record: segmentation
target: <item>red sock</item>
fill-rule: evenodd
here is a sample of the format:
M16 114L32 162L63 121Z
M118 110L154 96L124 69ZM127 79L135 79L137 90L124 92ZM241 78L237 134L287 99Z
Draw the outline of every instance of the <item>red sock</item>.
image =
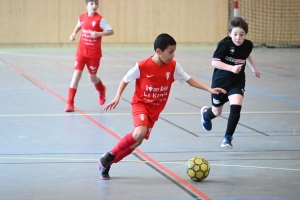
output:
M125 157L132 153L134 150L135 149L128 148L127 149L119 153L118 154L110 164L116 163L123 159Z
M73 105L74 101L74 100L77 89L73 88L69 88L68 93L68 98L67 103L72 103Z
M126 150L131 146L137 142L133 139L132 133L130 133L128 134L119 141L113 148L110 152L116 157L122 152Z
M94 84L97 91L99 91L99 92L104 90L103 84L101 80L98 82L100 83Z

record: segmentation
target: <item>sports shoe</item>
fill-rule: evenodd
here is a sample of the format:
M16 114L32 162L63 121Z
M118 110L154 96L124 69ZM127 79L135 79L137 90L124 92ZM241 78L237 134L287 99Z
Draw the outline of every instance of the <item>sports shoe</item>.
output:
M224 135L223 143L222 141L221 147L228 148L232 149L233 147L232 143L230 142L233 140L232 136L228 135L226 135L225 137Z
M97 167L100 172L100 176L99 174L100 179L105 180L109 180L110 178L109 174L110 166L109 166L105 169L102 167L101 166L99 162L97 166Z
M103 85L103 90L101 91L99 91L99 104L102 105L105 103L106 99L106 87L107 86Z
M202 106L200 113L201 111L201 120L202 128L203 126L204 130L209 131L212 129L212 124L211 120L209 121L204 119L204 114L208 108L209 107L204 106L203 108Z
M114 159L116 157L109 152L108 152L103 155L102 156L99 160L99 162L100 166L104 169L107 169L110 165L110 164Z
M74 104L72 103L68 103L65 109L65 112L73 112L74 110Z

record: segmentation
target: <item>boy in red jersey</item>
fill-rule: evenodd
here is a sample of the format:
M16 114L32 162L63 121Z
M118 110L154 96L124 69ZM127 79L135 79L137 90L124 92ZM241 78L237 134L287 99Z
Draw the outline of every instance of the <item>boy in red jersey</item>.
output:
M98 168L100 172L100 178L104 180L110 179L109 172L111 164L118 162L131 153L142 143L143 139L148 139L151 131L161 112L164 108L167 102L172 83L176 80L182 83L186 82L191 86L207 91L213 94L226 93L224 89L218 88L212 89L199 81L192 78L181 68L180 64L173 59L176 48L176 42L169 34L160 34L156 39L154 43L155 55L137 63L131 70L129 70L120 83L116 96L113 101L106 105L104 109L105 111L113 109L117 106L124 90L130 81L136 80L135 91L131 102L132 108L132 113L134 124L133 132L128 134L118 142L112 150L104 154L99 160Z
M75 36L82 28L81 37L77 49L73 76L71 82L70 87L68 91L68 96L67 105L64 112L70 112L74 111L74 100L78 85L80 79L85 65L87 66L89 73L91 82L94 82L95 87L99 94L99 104L102 105L105 103L105 97L106 87L96 75L100 64L100 60L102 56L101 48L101 44L102 36L106 36L113 35L114 31L104 18L96 12L99 6L99 0L85 0L85 6L87 10L87 13L81 14L78 19L78 22L73 32L70 37L71 42L75 40Z

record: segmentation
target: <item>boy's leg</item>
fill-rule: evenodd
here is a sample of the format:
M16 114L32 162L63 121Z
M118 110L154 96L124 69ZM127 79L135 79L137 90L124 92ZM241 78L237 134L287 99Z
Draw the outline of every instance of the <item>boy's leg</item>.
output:
M235 131L235 130L240 118L240 112L241 112L243 96L239 94L236 94L229 96L230 106L230 112L227 124L227 127L225 135L222 143L221 146L222 147L232 148L233 147L231 142L233 138L232 137Z
M74 110L74 100L77 90L79 81L80 81L82 74L82 70L85 64L83 63L85 62L77 62L76 60L75 65L75 69L72 78L70 86L68 90L68 94L67 105L65 109L65 112L73 112Z
M201 120L202 126L206 131L210 131L212 128L212 124L211 120L215 118L221 114L223 106L217 107L212 106L212 107L209 108L205 106L201 108Z
M129 147L130 148L128 148L125 150L119 153L110 164L110 165L114 163L117 163L127 156L131 154L134 150L135 149L133 149Z
M100 162L103 168L105 168L117 157L124 151L126 151L135 144L142 141L145 137L147 132L147 127L145 126L137 126L139 127L135 127L133 132L128 134L119 141L110 151L105 154L100 158ZM122 153L125 154L127 153Z
M100 177L102 179L109 179L109 175L108 174L110 167L111 163L116 163L123 159L125 157L132 153L134 149L142 143L143 139L148 139L153 126L154 126L154 122L150 121L147 114L140 114L143 113L148 113L144 111L142 111L146 109L142 107L137 108L141 110L137 111L134 106L133 108L133 112L134 111L132 115L133 117L135 127L133 132L128 134L119 141L110 152L105 153L99 160L98 168L101 172Z
M106 87L102 82L98 76L97 78L97 74L100 64L100 58L91 58L89 59L87 64L89 73L90 73L90 78L91 82L93 82L95 87L98 92L98 101L100 105L103 105L105 103L106 99Z
M119 153L118 154L115 158L110 164L116 163L120 161L124 158L132 153L135 149L136 148L141 145L141 144L143 140L142 140L138 142L137 142L125 150ZM145 139L149 139L147 137L148 133L145 137Z
M120 159L120 156L122 156L125 154L129 153L128 149L134 144L137 142L132 138L132 133L129 133L119 141L111 151L107 152L99 159L97 167L100 172L100 176L99 174L100 179L104 180L108 180L110 179L109 172L111 164L114 163L115 159L115 158ZM131 150L130 154L132 152Z
M106 99L106 87L99 78L99 82L95 84L94 83L96 90L97 90L99 94L98 98L98 102L101 106L102 105L105 103Z
M65 112L73 112L74 110L74 100L77 89L73 88L69 88L68 90L68 94L67 105L65 109Z
M110 179L109 173L110 167L112 163L116 163L118 162L128 155L132 153L135 148L137 143L139 144L142 142L136 142L133 137L133 133L129 133L124 137L117 143L112 150L104 154L99 160L98 167L97 165L99 172L100 170L100 177L102 180L106 180Z
M201 123L204 130L209 131L212 129L212 124L211 120L220 115L221 115L223 107L223 104L227 102L228 100L228 98L226 94L212 94L211 97L212 107L208 108L207 106L202 107L200 112L201 116Z

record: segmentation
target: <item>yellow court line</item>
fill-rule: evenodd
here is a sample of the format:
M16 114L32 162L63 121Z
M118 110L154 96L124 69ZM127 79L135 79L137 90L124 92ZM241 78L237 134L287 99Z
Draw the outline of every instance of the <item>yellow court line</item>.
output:
M63 116L103 116L114 116L131 115L131 113L108 113L110 112L104 113L90 113L82 114L78 113L74 112L76 113L62 114L3 114L1 115L0 113L0 117L44 117ZM257 112L253 111L255 112L241 112L241 114L300 114L300 111L273 111L267 112L269 111L263 112ZM161 115L200 115L200 113L198 112L179 113L174 112L176 113L161 113ZM222 112L222 114L229 114L229 112Z
M97 159L85 159L67 158L41 158L23 157L0 157L0 159L9 159L28 160L49 160L68 161L97 161ZM271 167L255 166L237 165L216 164L215 164L209 164L212 166L231 167L245 168L264 169L276 170L295 171L300 171L300 169L286 168L277 168ZM120 162L127 162L144 163L148 163L148 161L130 160L123 160ZM186 162L159 162L157 163L166 164L186 164Z

